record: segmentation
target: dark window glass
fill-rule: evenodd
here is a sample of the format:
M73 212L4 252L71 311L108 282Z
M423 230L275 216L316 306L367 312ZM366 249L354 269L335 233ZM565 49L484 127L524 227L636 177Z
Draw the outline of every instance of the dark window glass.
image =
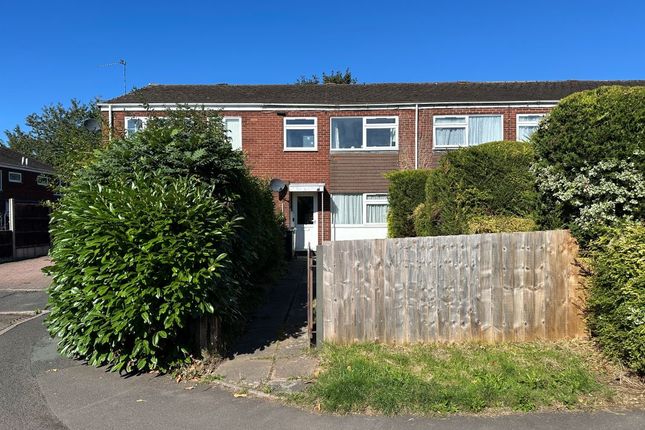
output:
M297 203L297 224L313 224L313 219L314 213L313 209L314 205L314 196L299 196Z

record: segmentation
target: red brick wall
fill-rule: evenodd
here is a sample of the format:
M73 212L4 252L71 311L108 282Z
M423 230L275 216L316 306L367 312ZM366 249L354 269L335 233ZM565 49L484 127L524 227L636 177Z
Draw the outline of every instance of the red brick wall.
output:
M436 115L464 115L499 114L503 115L503 140L516 140L516 114L547 113L551 110L547 108L519 107L487 107L485 108L438 108L420 109L419 114L419 167L424 168L435 167L438 161L446 151L445 149L435 150L433 142L433 117Z
M288 182L330 184L330 117L349 116L399 116L399 168L404 169L413 169L415 164L415 109L401 109L326 111L289 111L285 110L265 111L230 111L222 112L223 116L242 117L242 134L243 150L246 154L252 173L259 177L267 179L278 178ZM550 108L507 107L487 108L427 108L419 109L419 168L433 167L446 150L433 150L433 115L444 115L502 114L504 125L504 140L516 140L516 115L524 113L547 113ZM318 130L317 139L317 151L284 151L284 114L288 117L316 117ZM331 232L330 195L325 193L324 210L322 214L320 198L318 202L319 240L330 240ZM113 136L123 135L124 129L124 117L129 116L163 116L165 112L131 112L113 111ZM285 219L290 220L290 197L288 194L284 202L279 202L275 195L276 211L284 210ZM107 122L107 112L103 117Z
M393 109L387 110L352 111L230 111L222 112L222 116L241 117L243 150L247 156L248 163L254 175L268 180L278 178L288 182L301 183L323 183L329 186L330 180L330 129L331 117L344 116L399 116L399 163L401 168L414 168L414 110ZM284 116L278 114L283 112L289 117L316 117L318 130L317 151L284 151ZM319 240L331 240L331 227L330 196L325 192L324 214L320 198L318 202ZM113 111L113 137L123 135L125 116L163 116L164 112L131 112ZM286 220L290 219L290 203L288 194L283 205L275 198L277 212L283 209ZM107 112L103 117L107 122Z

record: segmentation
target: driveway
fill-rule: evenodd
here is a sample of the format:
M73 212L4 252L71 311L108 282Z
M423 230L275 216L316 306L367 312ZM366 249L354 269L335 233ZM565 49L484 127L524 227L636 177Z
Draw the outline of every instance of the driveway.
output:
M0 429L203 429L308 429L437 429L441 430L474 429L553 429L590 430L610 428L620 430L645 428L645 411L581 413L550 413L515 415L496 417L467 417L459 416L436 419L405 417L334 416L317 414L286 406L278 402L252 398L234 397L231 392L206 384L177 383L165 376L144 375L127 378L85 365L81 362L62 358L57 353L55 340L51 339L44 328L42 314L36 316L0 335ZM27 277L43 276L32 274Z

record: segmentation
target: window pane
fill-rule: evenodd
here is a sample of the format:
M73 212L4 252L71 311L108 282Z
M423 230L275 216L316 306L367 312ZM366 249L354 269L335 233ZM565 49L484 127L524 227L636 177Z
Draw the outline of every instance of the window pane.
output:
M224 122L226 129L228 138L230 139L232 148L235 149L241 149L242 145L241 138L241 120L238 118L225 118Z
M127 120L127 135L130 136L143 128L143 121L140 119L135 118L131 118Z
M379 200L387 200L388 195L386 194L367 194L366 196L366 200L368 201Z
M315 121L314 119L286 119L286 124L289 125L314 125Z
M361 194L332 194L332 207L333 223L338 224L363 224L363 202Z
M314 129L286 129L286 135L287 141L286 143L288 148L314 148L315 144L314 133Z
M332 121L332 148L338 149L362 148L363 133L363 118L334 118Z
M367 204L366 207L366 223L387 223L388 204Z
M368 128L366 131L366 147L396 147L396 132L394 128L380 128L372 129Z
M461 146L465 145L465 128L436 128L436 139L435 146L443 146L452 147Z
M297 224L303 225L306 224L313 224L314 216L314 196L297 196L297 212L296 216Z
M367 118L366 121L367 124L395 124L396 120L395 118Z
M434 119L434 123L437 124L465 124L466 122L466 117L435 117Z
M502 116L474 116L469 118L468 131L468 145L476 145L487 142L502 140Z
M518 118L518 122L524 122L533 123L537 124L542 119L544 115L519 115Z
M527 141L533 133L537 130L538 126L519 126L518 129L518 133L517 140L520 141Z

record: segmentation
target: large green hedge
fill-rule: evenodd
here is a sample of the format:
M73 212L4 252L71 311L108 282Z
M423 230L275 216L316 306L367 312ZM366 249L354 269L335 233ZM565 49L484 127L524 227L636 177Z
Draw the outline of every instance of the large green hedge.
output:
M248 304L256 298L255 281L279 267L281 258L280 232L268 187L250 175L241 152L232 150L219 117L200 112L179 111L162 120L151 120L146 129L129 138L113 142L63 189L63 197L55 206L51 225L53 265L50 269L52 281L47 322L50 333L59 337L62 352L68 356L85 359L95 365L107 365L116 370L166 370L190 358L191 338L186 334L190 322L206 314L218 315L226 330L241 324Z
M389 204L388 221L388 235L391 237L413 237L417 235L415 230L414 221L414 210L425 200L425 185L430 172L429 170L403 170L390 172L385 176L389 181L389 189L388 200Z
M424 203L415 210L415 230L418 235L438 235L467 234L471 229L471 220L475 217L492 217L499 216L525 218L529 221L505 225L528 226L534 215L536 204L535 184L530 169L534 154L530 144L521 142L500 141L456 150L448 153L441 159L439 167L432 170L427 180ZM497 225L502 225L498 220Z
M92 365L110 364L116 370L164 369L180 362L188 356L186 324L191 318L214 312L226 319L235 319L240 293L237 287L230 260L238 221L224 202L214 199L210 187L183 176L171 181L156 176L136 174L126 181L121 177L102 185L79 180L68 187L52 219L53 247L51 253L53 283L49 290L49 305L51 312L47 319L49 331L60 338L61 352L65 355L84 358Z
M531 140L535 148L537 160L534 170L540 194L540 224L545 228L570 228L583 244L600 234L603 227L627 219L641 220L645 215L645 87L629 87L613 86L577 93L563 99L544 120Z
M591 332L597 339L603 350L610 356L620 360L630 368L641 375L645 375L645 226L641 223L630 223L613 228L595 241L592 246L593 273L588 301L588 325Z

